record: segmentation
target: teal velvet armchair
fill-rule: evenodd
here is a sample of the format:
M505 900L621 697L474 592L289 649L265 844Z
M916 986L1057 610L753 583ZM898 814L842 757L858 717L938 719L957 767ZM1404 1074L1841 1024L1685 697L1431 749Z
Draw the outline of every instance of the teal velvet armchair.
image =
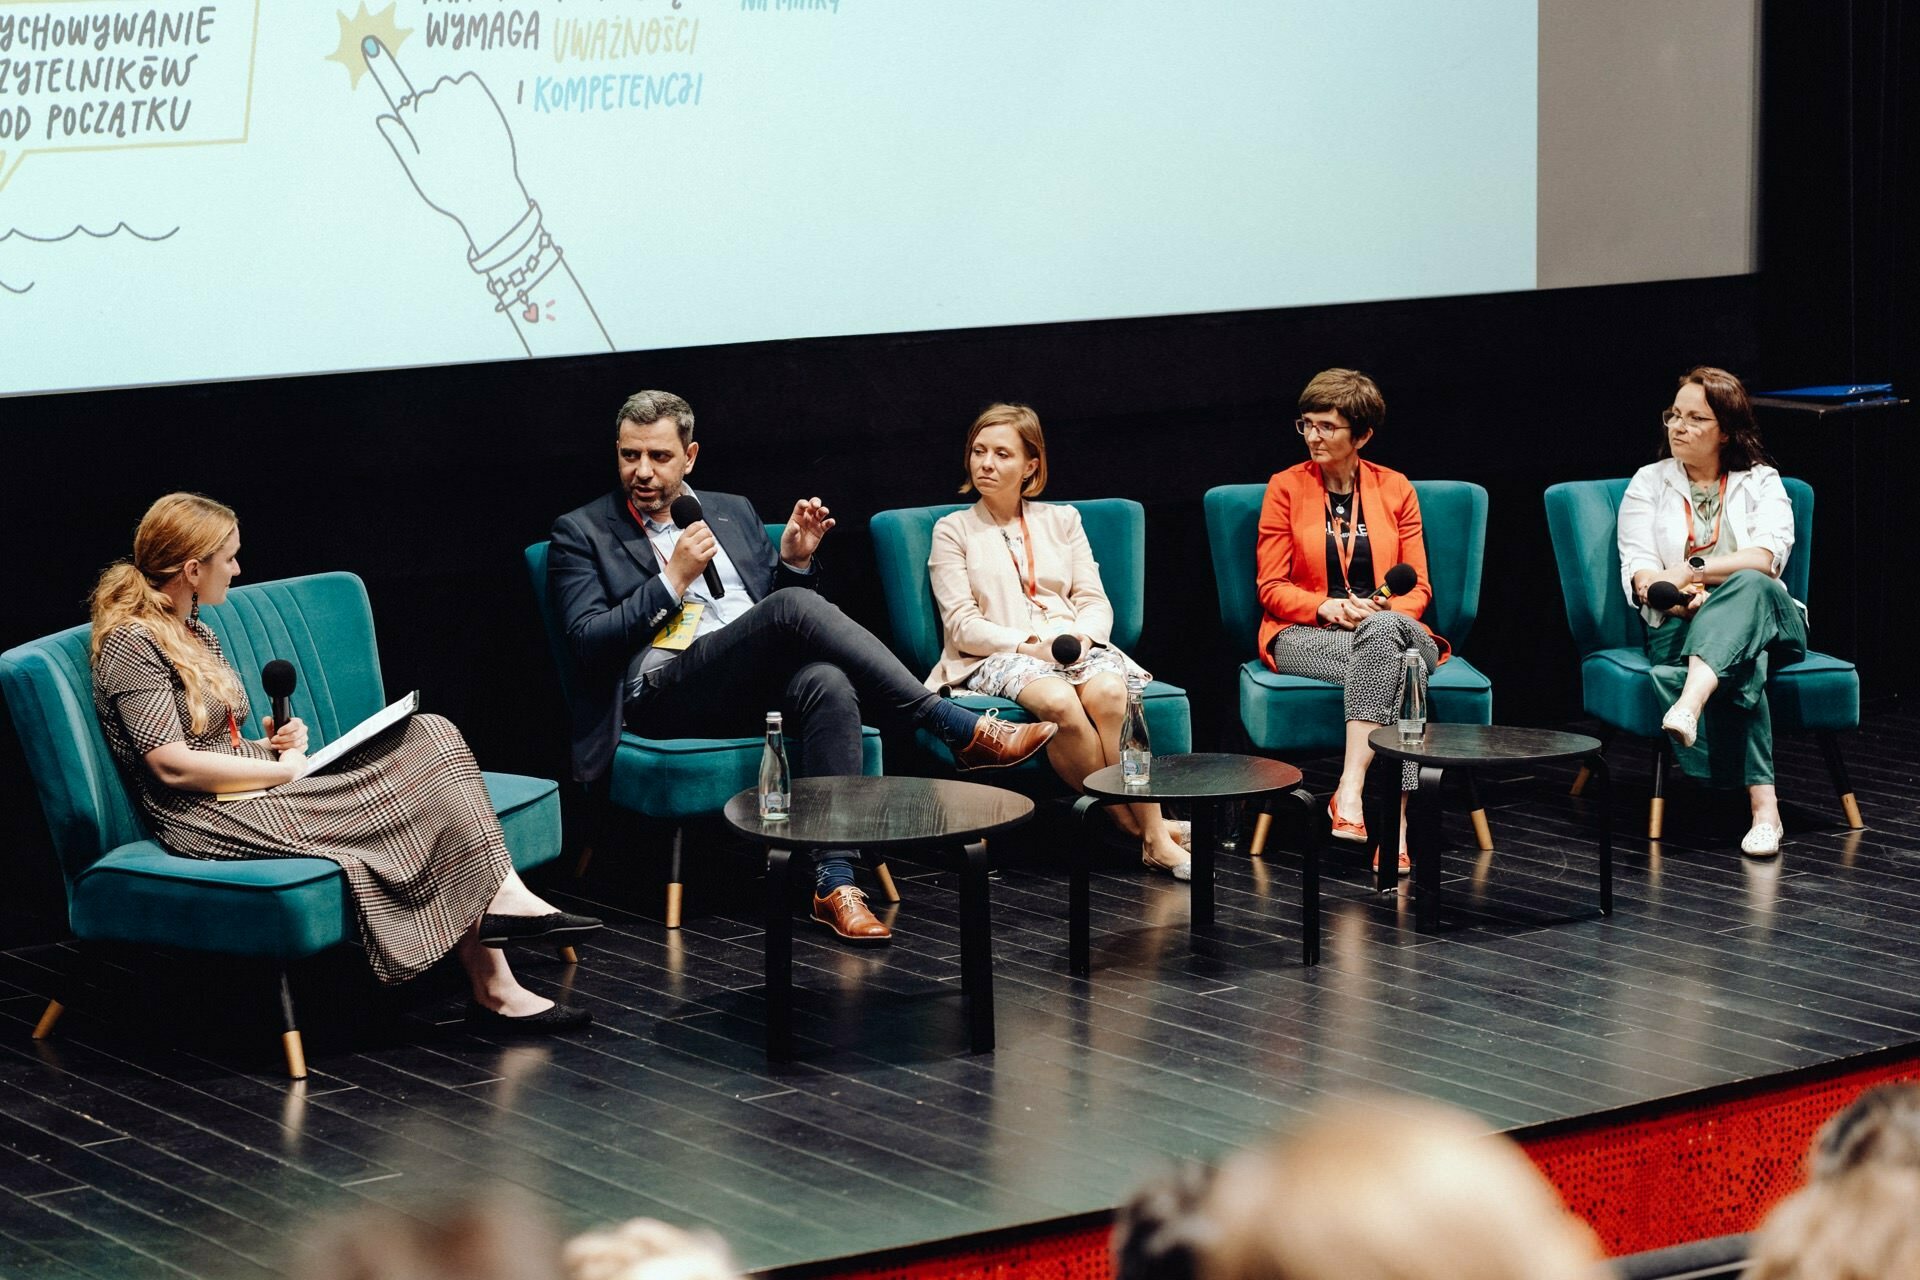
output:
M671 864L665 906L666 927L680 927L683 903L684 822L694 818L719 814L729 797L757 784L763 744L762 738L650 739L623 731L607 777L594 792L593 799L642 816L672 822ZM543 541L526 547L524 554L538 610L554 661L563 697L570 702L577 694L576 664L547 588L549 543ZM868 777L882 774L882 744L876 729L863 726L863 772ZM899 896L885 862L878 862L873 866L886 901L899 902ZM785 524L770 524L765 527L775 546L779 544ZM590 844L584 848L575 873L584 872L593 850Z
M1557 484L1545 490L1545 506L1570 628L1581 657L1582 702L1585 712L1612 730L1654 740L1653 796L1649 808L1648 838L1662 836L1669 752L1659 723L1666 709L1658 700L1644 648L1646 624L1627 600L1621 584L1617 537L1618 510L1629 481L1622 478ZM1814 733L1819 740L1848 825L1858 830L1863 824L1835 734L1859 726L1859 675L1851 662L1809 650L1802 661L1770 668L1766 689L1770 713L1776 729ZM1806 603L1810 574L1814 494L1804 480L1782 478L1794 511L1795 541L1781 579L1793 599Z
M933 527L941 517L966 508L961 504L881 511L872 518L870 526L896 653L910 670L921 675L937 667L943 650L943 635L928 573ZM1134 652L1142 633L1145 608L1145 517L1142 505L1129 499L1094 499L1066 503L1079 511L1115 618L1110 642L1124 651ZM1157 679L1146 686L1144 700L1150 744L1155 752L1174 754L1192 751L1191 709L1185 691ZM1013 701L961 692L952 700L977 712L996 708L1009 721L1026 722L1033 718ZM921 729L916 745L950 768L953 752L934 735ZM1032 772L1045 766L1040 754L1016 768Z
M285 969L290 963L358 937L353 907L337 864L319 857L213 861L174 856L153 840L105 742L92 702L88 628L82 625L0 653L0 683L19 736L65 880L70 928L83 941L144 945L210 953L263 963L276 970L283 1022L282 1045L290 1076L303 1079L307 1069ZM268 659L286 659L299 673L292 711L307 723L316 750L386 704L368 596L356 575L331 573L234 588L224 604L201 609L247 686L254 713L242 731L257 738L267 700L258 675ZM561 850L561 816L557 784L549 780L486 772L485 782L516 867L525 870L555 859ZM56 997L40 1020L34 1037L49 1036L63 1008Z
M1488 505L1485 488L1468 482L1430 480L1413 482L1420 506L1433 598L1424 622L1452 645L1452 655L1429 679L1430 718L1440 722L1483 725L1492 724L1492 690L1490 680L1462 656L1478 614ZM1254 746L1262 751L1296 756L1342 750L1345 742L1344 693L1340 685L1271 671L1257 656L1243 663L1238 672L1239 716ZM1265 483L1218 486L1205 493L1204 507L1223 630L1243 652L1254 653L1264 611L1257 592L1256 548ZM1476 795L1470 813L1481 848L1491 849L1490 831ZM1251 852L1261 853L1269 824L1263 813L1256 830Z

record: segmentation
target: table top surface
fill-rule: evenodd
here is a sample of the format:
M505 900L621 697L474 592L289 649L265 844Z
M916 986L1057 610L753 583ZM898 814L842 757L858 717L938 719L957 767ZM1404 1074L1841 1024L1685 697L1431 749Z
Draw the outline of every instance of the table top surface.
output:
M1134 802L1218 799L1255 796L1291 789L1303 781L1300 770L1289 764L1256 756L1227 753L1192 753L1153 756L1148 787L1139 790L1125 787L1120 765L1107 766L1087 776L1083 785L1086 794L1102 799Z
M1539 762L1587 757L1601 751L1601 742L1592 736L1542 728L1429 723L1420 746L1402 746L1396 725L1384 726L1370 733L1368 741L1378 755L1444 767L1500 762Z
M727 801L723 813L728 824L740 833L763 844L800 848L873 848L948 843L1018 826L1031 818L1035 807L1029 798L998 787L946 779L859 776L793 779L791 816L785 821L763 822L759 816L757 789L744 790Z

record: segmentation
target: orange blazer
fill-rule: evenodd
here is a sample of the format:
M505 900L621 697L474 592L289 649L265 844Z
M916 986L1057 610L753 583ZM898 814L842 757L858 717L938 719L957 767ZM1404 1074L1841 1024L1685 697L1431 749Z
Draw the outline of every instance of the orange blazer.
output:
M1274 635L1292 625L1319 626L1317 609L1329 596L1326 520L1327 495L1318 465L1309 460L1276 474L1269 480L1259 521L1256 557L1257 590L1265 613L1258 636L1260 657L1271 669L1275 666L1268 649ZM1432 597L1418 498L1408 479L1402 473L1362 460L1358 464L1357 485L1377 582L1389 566L1404 562L1417 572L1417 585L1410 593L1392 598L1387 606L1419 622ZM1450 645L1429 628L1444 663L1450 655Z

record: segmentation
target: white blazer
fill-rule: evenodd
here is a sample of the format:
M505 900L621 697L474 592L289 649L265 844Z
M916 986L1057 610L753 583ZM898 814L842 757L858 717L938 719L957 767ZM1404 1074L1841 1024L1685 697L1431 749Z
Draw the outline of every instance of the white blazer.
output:
M1670 457L1643 467L1632 477L1619 509L1617 534L1623 592L1633 601L1633 576L1641 570L1665 571L1683 564L1690 530L1691 491L1683 464ZM1729 472L1723 520L1731 528L1740 549L1763 547L1772 553L1772 573L1776 578L1783 572L1795 540L1793 508L1776 469L1758 464L1750 470ZM1639 610L1649 626L1659 627L1667 620L1667 614L1642 605Z

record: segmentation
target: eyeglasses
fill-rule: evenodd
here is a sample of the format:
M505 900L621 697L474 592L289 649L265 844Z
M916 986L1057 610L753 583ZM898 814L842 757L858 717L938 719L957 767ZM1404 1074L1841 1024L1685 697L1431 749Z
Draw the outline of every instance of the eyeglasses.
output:
M1717 425L1717 419L1707 416L1685 414L1678 410L1670 408L1662 413L1661 418L1662 424L1669 429L1675 429L1683 426L1691 430L1703 430Z
M1296 432L1303 436L1313 433L1324 437L1349 428L1338 424L1330 424L1310 420L1304 417L1299 417L1293 423Z

